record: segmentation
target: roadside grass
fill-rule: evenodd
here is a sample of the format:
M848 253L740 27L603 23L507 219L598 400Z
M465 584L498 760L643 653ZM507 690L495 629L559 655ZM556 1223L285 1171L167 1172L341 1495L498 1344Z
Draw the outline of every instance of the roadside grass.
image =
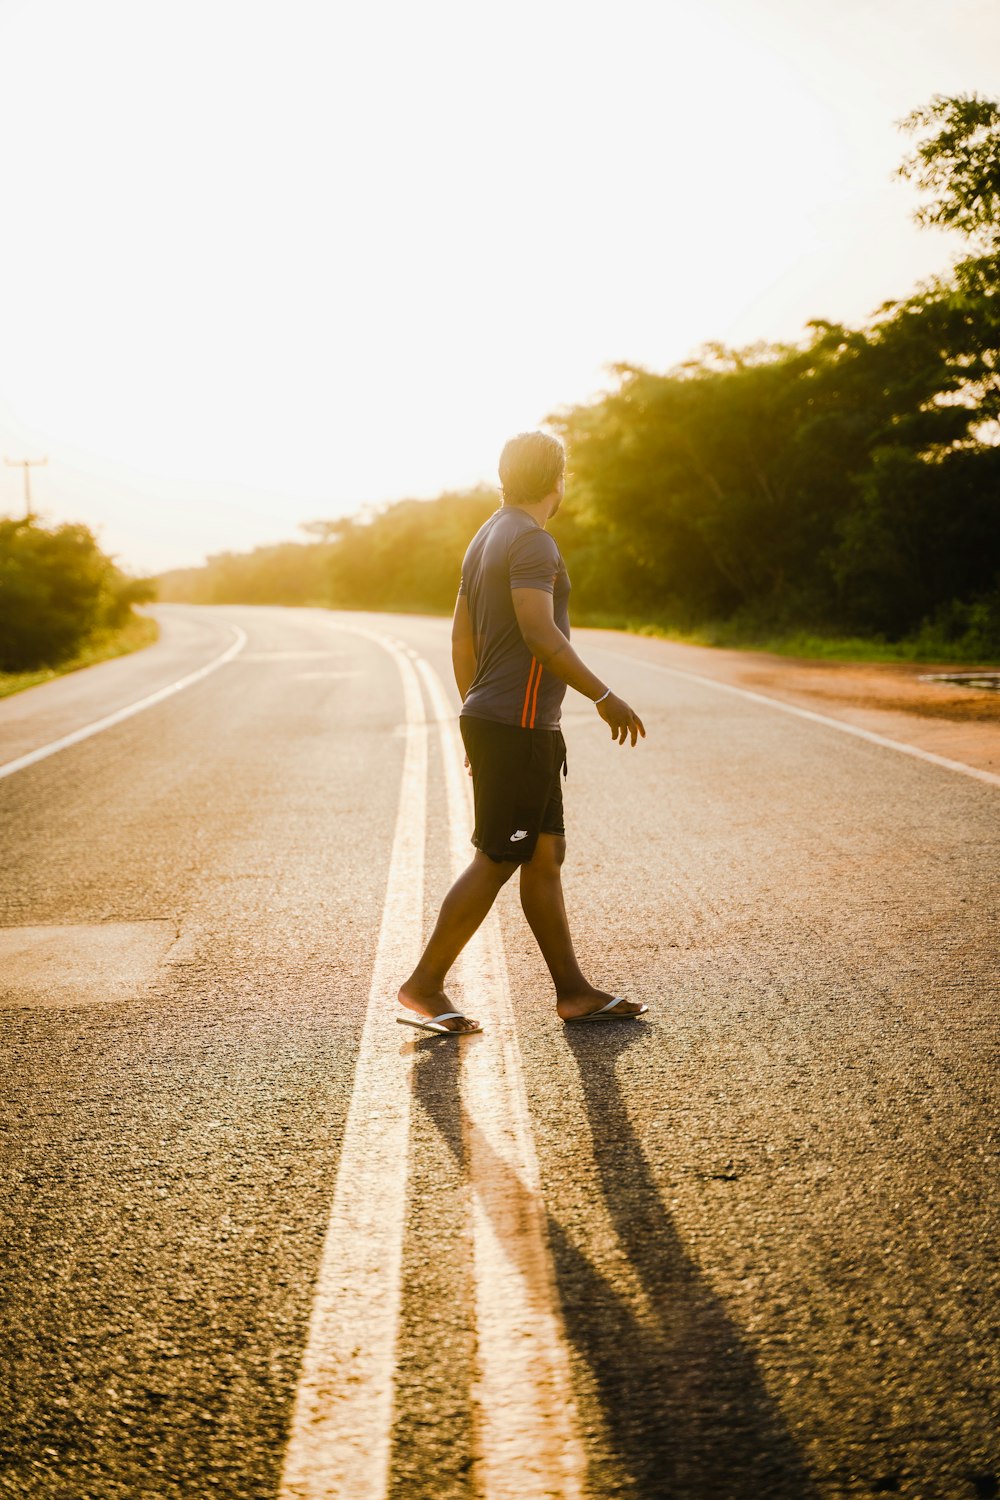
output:
M951 640L940 630L925 625L917 635L894 643L881 637L848 636L806 630L768 631L737 621L706 622L696 627L686 627L664 620L649 620L623 614L572 609L573 626L619 630L692 645L775 654L806 659L866 663L890 663L909 662L995 669L1000 663L1000 653L982 645L973 632ZM373 606L372 613L401 613L446 618L451 612L428 604L394 601L392 606ZM352 612L358 607L322 601L320 608Z
M139 650L153 644L159 638L160 630L157 621L150 616L136 614L120 629L96 632L79 653L56 667L21 673L0 673L0 699L52 679L94 664Z
M844 636L798 630L785 632L754 630L736 622L712 622L686 629L661 621L639 620L625 616L593 613L574 615L574 623L584 627L613 629L695 645L734 650L754 651L806 659L872 663L914 662L982 667L996 664L998 658L975 651L976 643L968 638L951 640L926 628L914 637L895 642L879 637Z

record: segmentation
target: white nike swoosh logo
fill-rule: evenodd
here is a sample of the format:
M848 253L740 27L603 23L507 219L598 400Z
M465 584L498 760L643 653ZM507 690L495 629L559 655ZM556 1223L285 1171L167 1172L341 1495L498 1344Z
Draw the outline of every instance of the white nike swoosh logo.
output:
M512 835L510 841L513 842L521 840L527 836L527 830L519 830Z

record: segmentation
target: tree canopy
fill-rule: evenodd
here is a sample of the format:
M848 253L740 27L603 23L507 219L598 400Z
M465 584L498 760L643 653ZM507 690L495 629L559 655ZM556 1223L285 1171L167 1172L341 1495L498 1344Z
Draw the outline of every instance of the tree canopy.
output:
M116 629L126 622L133 604L153 598L156 590L151 580L128 578L100 548L88 527L74 523L47 528L33 518L0 520L0 672L20 672L58 665L74 656L88 637L101 629Z

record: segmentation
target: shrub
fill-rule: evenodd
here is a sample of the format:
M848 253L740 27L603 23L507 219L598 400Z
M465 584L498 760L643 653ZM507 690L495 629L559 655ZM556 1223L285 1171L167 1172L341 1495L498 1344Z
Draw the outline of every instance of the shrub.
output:
M48 530L33 519L0 520L0 670L10 672L27 671L58 665L75 655L89 636L101 628L119 628L128 618L133 603L156 596L152 580L127 578L100 548L88 527L70 522Z

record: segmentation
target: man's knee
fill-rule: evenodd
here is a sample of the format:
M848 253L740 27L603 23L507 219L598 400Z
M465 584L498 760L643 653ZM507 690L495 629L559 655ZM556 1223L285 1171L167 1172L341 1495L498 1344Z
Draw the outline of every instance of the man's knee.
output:
M474 859L474 863L487 874L490 879L499 886L505 884L519 867L516 862L497 860L481 850L477 850Z
M543 833L539 835L534 853L530 862L525 868L544 874L558 874L565 858L566 848L566 837Z

